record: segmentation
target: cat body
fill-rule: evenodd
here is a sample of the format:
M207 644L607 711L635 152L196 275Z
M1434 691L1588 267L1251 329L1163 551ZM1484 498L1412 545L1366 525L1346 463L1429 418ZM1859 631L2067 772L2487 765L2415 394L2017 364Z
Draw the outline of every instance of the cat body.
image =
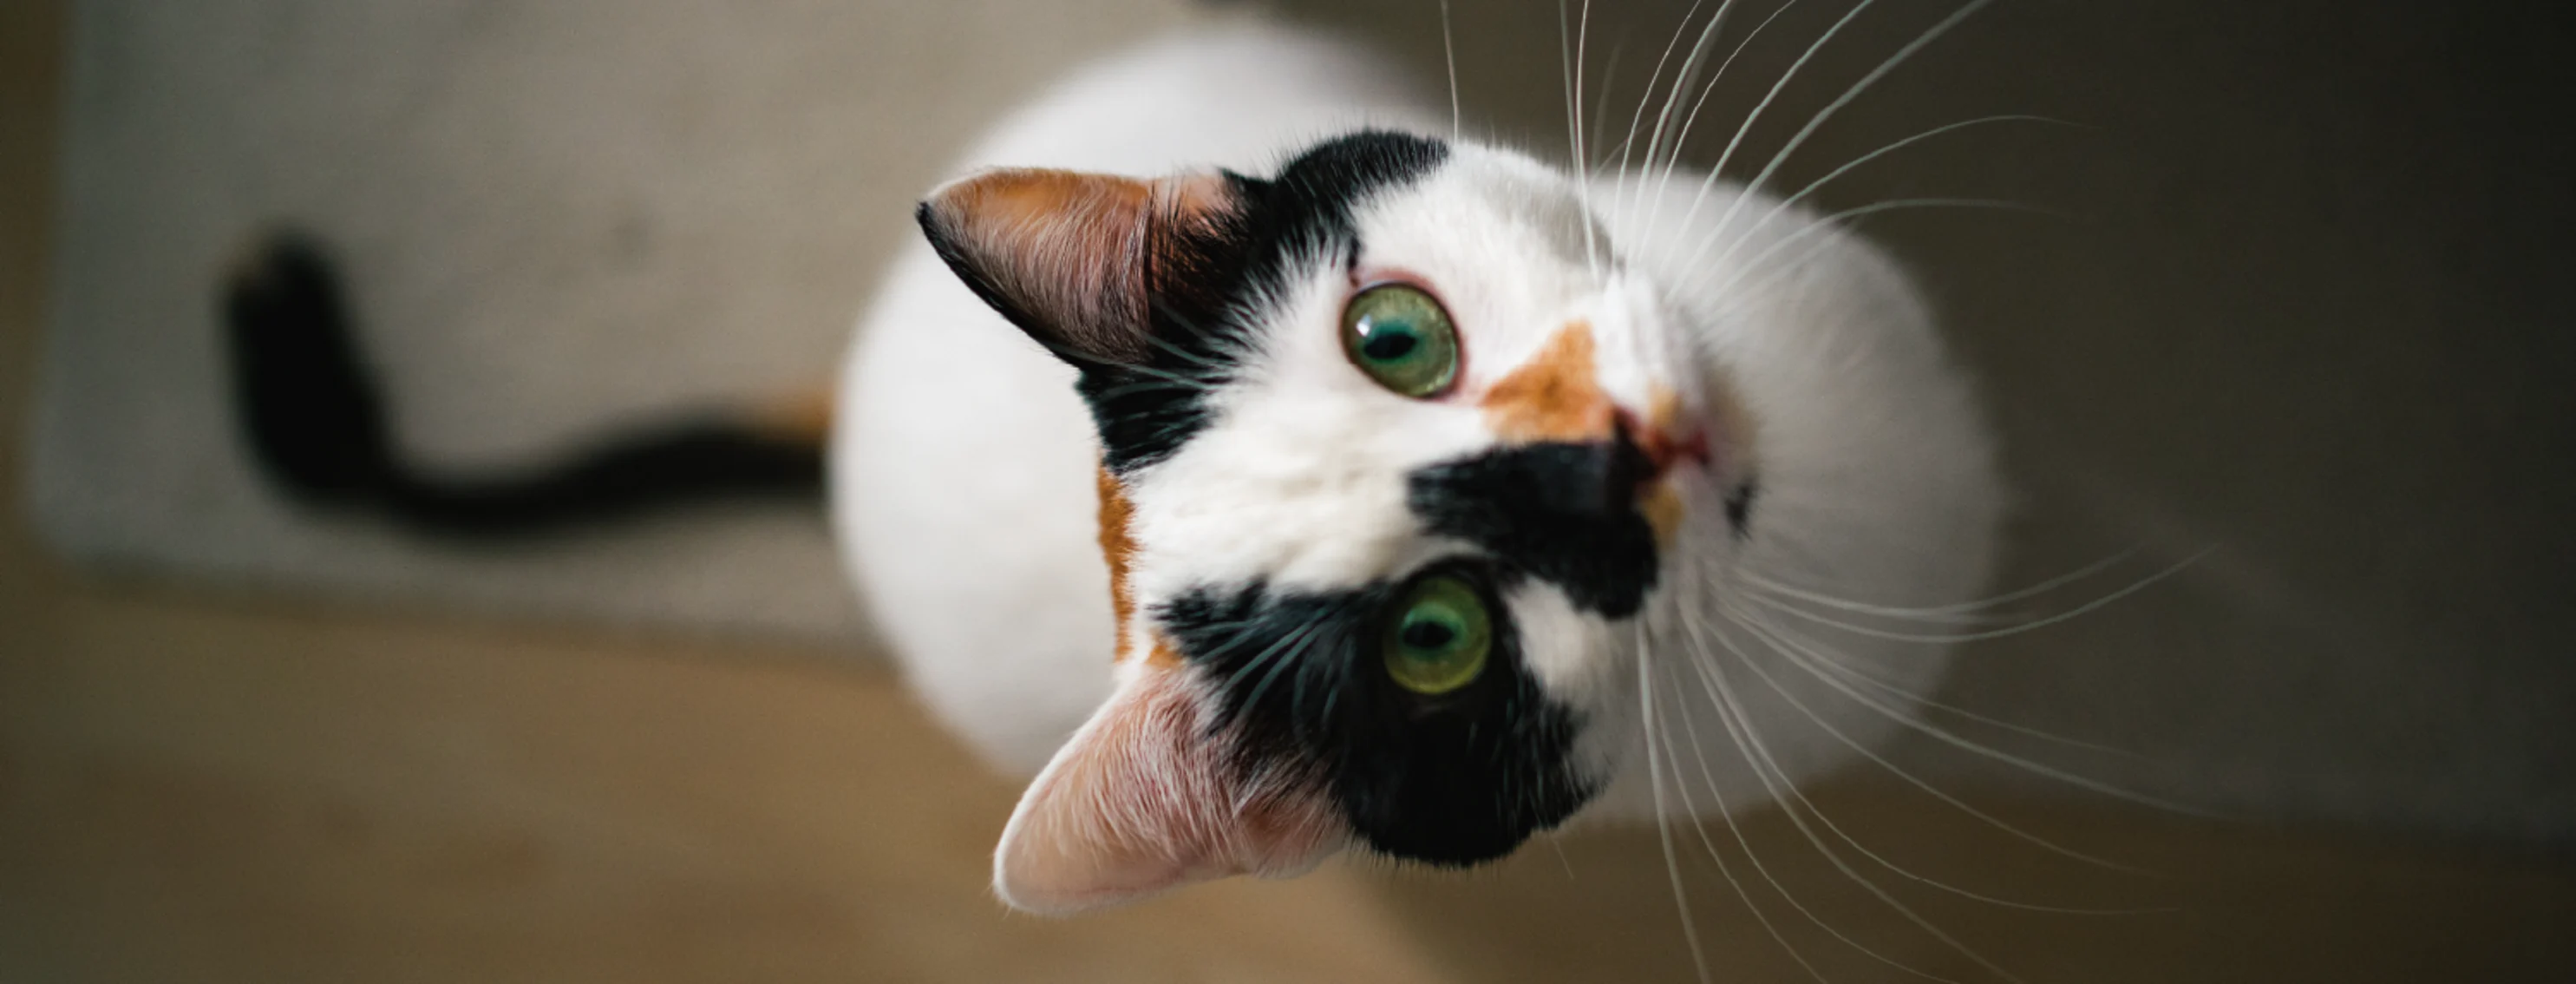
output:
M833 523L875 623L928 708L1001 770L1038 776L999 853L996 887L1014 905L1065 912L1229 873L1291 874L1348 843L1434 864L1475 863L1571 818L1708 814L1763 803L1888 737L1942 676L1944 648L1792 621L1742 603L1746 590L1790 590L1887 606L1936 609L1978 596L2005 503L1986 429L1918 294L1883 254L1799 206L1660 166L1578 177L1514 152L1449 137L1450 121L1366 50L1268 27L1234 26L1161 41L1084 70L996 126L922 210L927 241L906 248L860 321L841 379L829 453ZM1456 329L1447 388L1414 398L1371 383L1350 340L1357 298L1389 283ZM1382 612L1443 591L1463 592L1494 663L1456 692L1382 679L1404 645Z
M1074 912L1229 874L1291 875L1346 847L1444 867L1481 864L1569 821L1718 814L1772 801L1908 726L1948 659L1935 637L1852 625L1862 615L1958 620L1986 581L2004 501L1982 419L1907 279L1873 247L1796 203L1673 168L1660 115L1623 172L1580 174L1468 139L1370 51L1257 24L1235 24L1154 43L1083 70L1001 123L918 208L921 239L899 257L858 325L828 421L806 400L668 419L528 469L456 473L404 455L321 249L302 236L274 236L232 273L222 304L245 447L283 493L446 539L519 537L712 496L814 495L826 475L834 528L874 621L924 704L1000 770L1033 777L996 850L995 891L1023 910Z

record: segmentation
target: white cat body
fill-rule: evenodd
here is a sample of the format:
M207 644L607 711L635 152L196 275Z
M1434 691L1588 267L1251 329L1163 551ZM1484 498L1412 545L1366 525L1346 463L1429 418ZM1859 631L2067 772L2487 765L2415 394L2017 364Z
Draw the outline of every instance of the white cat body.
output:
M1936 608L1979 596L2005 503L1984 424L1912 287L1881 253L1805 211L1682 171L1593 176L1587 186L1516 154L1456 142L1437 170L1401 190L1361 200L1351 215L1371 254L1399 257L1400 273L1440 284L1467 345L1461 389L1487 388L1582 324L1602 392L1626 408L1678 395L1689 431L1717 433L1722 468L1672 473L1686 508L1664 536L1654 588L1633 616L1604 620L1541 579L1517 581L1505 593L1532 678L1583 722L1576 748L1599 784L1581 816L1705 813L1753 806L1885 739L1942 676L1944 647L1829 629L1748 599L1748 581L1876 605ZM834 525L873 618L922 701L999 769L1035 774L1122 684L1111 657L1122 650L1102 548L1100 441L1071 367L1027 338L918 241L903 252L859 325L842 377L830 462ZM1267 298L1280 324L1321 326L1274 342L1210 402L1219 424L1130 478L1138 554L1127 590L1153 603L1213 582L1287 591L1395 577L1466 548L1425 531L1406 511L1408 469L1492 444L1491 412L1393 398L1354 373L1330 327L1343 297L1330 281L1294 281L1288 297ZM1366 52L1271 28L1241 27L1164 41L1083 72L1002 123L958 168L1047 167L1147 176L1218 166L1264 177L1303 146L1364 124L1442 136L1449 122ZM1720 507L1742 477L1751 523ZM1569 200L1589 206L1595 242L1567 232L1584 224Z

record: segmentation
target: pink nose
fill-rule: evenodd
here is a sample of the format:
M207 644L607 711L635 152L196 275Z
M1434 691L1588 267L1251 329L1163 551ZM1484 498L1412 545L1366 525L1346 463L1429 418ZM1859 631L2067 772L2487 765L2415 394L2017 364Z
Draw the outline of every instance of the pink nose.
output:
M1616 410L1616 426L1621 435L1634 444L1651 463L1651 471L1640 485L1650 485L1679 464L1689 462L1705 466L1711 463L1712 455L1710 440L1705 430L1697 427L1678 433L1669 432L1643 423L1637 415L1623 406Z

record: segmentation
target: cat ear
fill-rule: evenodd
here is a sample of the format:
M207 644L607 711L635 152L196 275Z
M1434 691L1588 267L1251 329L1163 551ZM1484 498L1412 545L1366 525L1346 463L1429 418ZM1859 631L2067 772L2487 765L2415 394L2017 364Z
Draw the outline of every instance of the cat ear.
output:
M1148 316L1155 268L1178 270L1194 266L1194 248L1238 213L1241 197L1226 174L1192 172L1151 180L1058 170L1000 168L943 185L918 207L917 218L938 255L987 303L1047 348L1075 363L1138 363L1148 355Z
M1120 664L1125 678L1114 695L1053 759L1028 789L1006 827L995 860L995 890L1002 900L1019 910L1058 915L1131 902L1187 884L1241 874L1277 877L1303 873L1340 847L1346 834L1321 791L1309 783L1253 780L1222 739L1211 732L1183 667L1146 658Z

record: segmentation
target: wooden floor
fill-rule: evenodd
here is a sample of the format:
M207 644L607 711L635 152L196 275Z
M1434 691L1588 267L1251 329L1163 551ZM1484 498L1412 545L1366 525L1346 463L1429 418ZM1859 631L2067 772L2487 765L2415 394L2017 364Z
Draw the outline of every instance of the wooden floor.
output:
M1109 916L1056 923L1005 914L983 889L988 852L1016 790L985 775L883 676L828 668L809 654L310 606L291 600L78 576L48 559L23 528L17 490L45 263L60 12L55 3L0 3L0 883L0 981L676 981L680 980L1413 981L1691 980L1696 970L1661 842L1651 831L1566 836L1472 878L1339 866L1294 882L1214 885ZM2073 862L1885 780L1858 777L1820 791L1826 816L1912 878L1842 846L1844 860L1975 954L2028 981L2559 981L2576 979L2576 864L2564 857L2193 822L2107 808L1978 800L2001 820L2139 872ZM1731 830L1676 831L1682 881L1711 980L1829 979L1909 980L1899 963L1952 980L2004 980L1891 908L1817 853L1790 819L1773 813ZM1964 892L2050 906L2147 911L2081 916L1978 902Z

